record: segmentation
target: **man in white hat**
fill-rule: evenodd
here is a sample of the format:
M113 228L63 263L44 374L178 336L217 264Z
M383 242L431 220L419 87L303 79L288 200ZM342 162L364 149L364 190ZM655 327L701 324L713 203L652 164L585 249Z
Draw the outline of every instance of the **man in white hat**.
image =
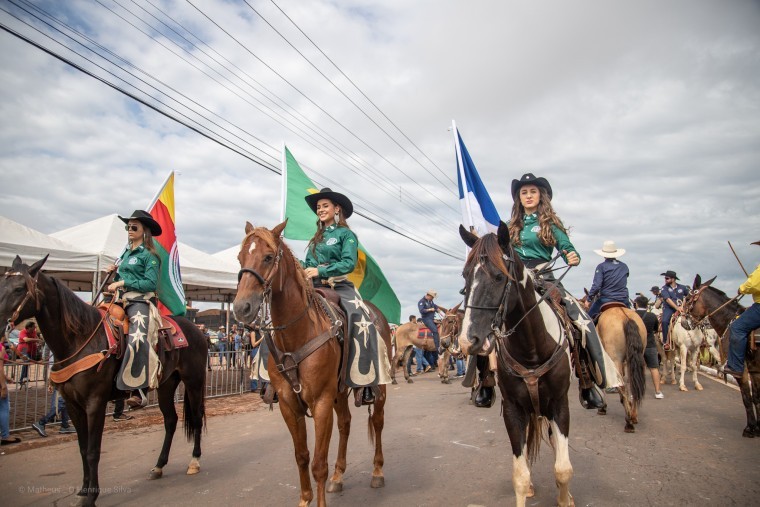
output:
M630 308L629 294L627 284L630 270L626 264L617 259L625 253L625 249L618 249L614 241L609 240L604 242L602 250L594 250L595 253L605 258L604 262L600 263L596 268L593 282L589 293L588 300L593 302L589 310L589 315L595 319L600 312L602 305L609 302L619 302Z
M432 333L435 346L435 350L430 354L432 361L431 367L437 367L438 353L438 349L440 346L440 340L436 323L435 318L438 312L446 312L446 309L435 304L432 300L437 296L437 292L431 288L418 303L418 308L420 312L420 319Z

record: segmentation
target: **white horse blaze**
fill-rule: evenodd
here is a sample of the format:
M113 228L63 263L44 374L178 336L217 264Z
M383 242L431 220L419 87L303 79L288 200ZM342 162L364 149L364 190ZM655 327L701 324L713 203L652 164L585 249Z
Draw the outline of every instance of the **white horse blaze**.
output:
M476 280L472 285L465 301L465 312L462 323L462 327L458 339L458 340L462 353L469 355L469 350L471 343L468 337L471 324L471 318L470 320L471 311L469 303L469 298L471 294L473 294L478 285ZM480 264L477 264L474 270L473 275L480 269Z
M252 239L249 249L249 254L254 252L253 251L256 249L256 245L255 240Z

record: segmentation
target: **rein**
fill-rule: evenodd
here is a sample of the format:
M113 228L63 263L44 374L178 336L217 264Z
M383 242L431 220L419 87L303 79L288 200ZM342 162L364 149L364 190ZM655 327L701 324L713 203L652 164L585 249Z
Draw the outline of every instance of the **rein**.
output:
M724 303L704 317L696 322L697 325L702 325L710 317L714 315L725 307L733 302L740 300L745 294L738 294ZM702 287L693 294L693 297L690 297L684 305L684 313L691 315L691 311L695 302L697 301L706 287Z

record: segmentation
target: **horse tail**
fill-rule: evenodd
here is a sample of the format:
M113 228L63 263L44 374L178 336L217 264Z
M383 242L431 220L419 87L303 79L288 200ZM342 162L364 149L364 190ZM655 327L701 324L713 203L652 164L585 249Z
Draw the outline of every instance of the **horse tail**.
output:
M205 403L205 397L201 389L197 394L189 393L186 387L183 403L184 432L188 442L194 439L196 431L201 431L206 424ZM200 401L196 400L196 396L200 396Z
M372 405L368 405L368 437L369 443L373 446L375 446L375 441L376 435L374 426L372 418L373 414L372 413Z
M624 330L626 341L626 361L628 365L630 376L631 395L634 406L639 406L644 396L646 387L645 372L645 366L643 358L643 347L638 325L632 319L628 319L624 326Z
M529 464L532 465L539 456L540 446L544 433L548 428L548 421L544 418L539 418L539 414L531 413L528 427L527 446L527 459Z

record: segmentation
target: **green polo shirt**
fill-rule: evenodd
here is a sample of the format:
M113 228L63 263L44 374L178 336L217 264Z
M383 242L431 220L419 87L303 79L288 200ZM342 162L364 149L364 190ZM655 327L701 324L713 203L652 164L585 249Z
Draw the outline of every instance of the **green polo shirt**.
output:
M307 247L306 260L302 263L304 268L313 267L318 269L319 277L325 279L330 277L346 275L352 272L356 265L358 257L358 241L355 234L349 228L336 226L334 223L325 229L322 240L316 247L316 256L312 251L311 246Z
M537 214L525 215L523 219L524 224L520 234L521 245L514 248L521 260L530 260L539 259L545 261L550 261L555 247L544 245L539 238L540 227ZM555 225L551 224L551 229L556 242L556 247L558 251L565 250L569 252L575 252L580 256L575 248L569 239L568 235ZM562 254L562 258L567 262L566 256Z
M153 292L157 291L157 286L159 274L159 258L140 244L137 248L125 251L122 256L115 281L124 280L125 282L124 290L127 292L134 291L142 293Z

